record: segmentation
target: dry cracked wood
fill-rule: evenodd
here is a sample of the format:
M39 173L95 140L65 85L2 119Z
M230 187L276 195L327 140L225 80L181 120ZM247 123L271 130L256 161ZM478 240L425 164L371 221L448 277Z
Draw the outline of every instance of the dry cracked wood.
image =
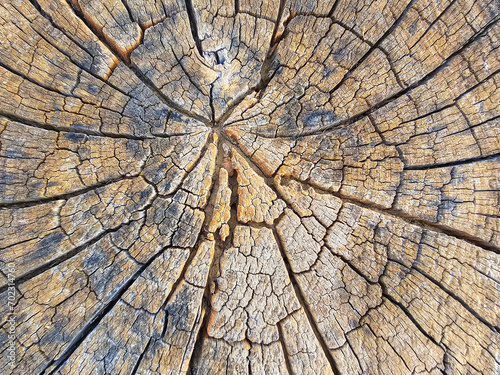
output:
M9 0L0 6L0 374L349 374L500 374L500 3L496 0L329 0L217 0ZM6 301L14 296L13 314Z

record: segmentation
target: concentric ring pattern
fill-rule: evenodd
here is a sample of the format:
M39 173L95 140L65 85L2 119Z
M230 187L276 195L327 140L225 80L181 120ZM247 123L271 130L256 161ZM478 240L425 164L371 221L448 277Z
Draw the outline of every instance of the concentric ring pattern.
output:
M500 3L496 0L326 0L17 0L0 3L0 283L0 373L5 374L173 374L498 374L500 370L500 53Z

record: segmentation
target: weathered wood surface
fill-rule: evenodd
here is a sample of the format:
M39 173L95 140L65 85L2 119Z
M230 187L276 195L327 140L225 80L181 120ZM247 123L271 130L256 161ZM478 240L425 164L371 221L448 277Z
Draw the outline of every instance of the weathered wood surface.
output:
M0 369L1 374L467 374L500 374L500 7L498 0L333 1L297 0L10 0L0 3ZM15 285L15 361L9 361L8 286ZM8 264L16 266L10 285Z

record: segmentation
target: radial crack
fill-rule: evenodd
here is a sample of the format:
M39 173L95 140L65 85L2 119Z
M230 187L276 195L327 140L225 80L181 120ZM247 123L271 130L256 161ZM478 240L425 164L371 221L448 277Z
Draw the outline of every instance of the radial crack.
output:
M199 36L198 31L198 27L197 23L196 14L193 5L192 0L185 0L186 10L188 15L192 36L199 54L203 59L204 54L202 47L202 43Z

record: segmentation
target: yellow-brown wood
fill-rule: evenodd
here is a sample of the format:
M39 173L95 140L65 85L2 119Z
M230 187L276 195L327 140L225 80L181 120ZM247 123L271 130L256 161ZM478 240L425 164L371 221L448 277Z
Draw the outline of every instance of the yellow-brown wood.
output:
M392 374L500 374L500 3L496 0L214 0L9 0L0 4L0 374L262 374L331 375Z

